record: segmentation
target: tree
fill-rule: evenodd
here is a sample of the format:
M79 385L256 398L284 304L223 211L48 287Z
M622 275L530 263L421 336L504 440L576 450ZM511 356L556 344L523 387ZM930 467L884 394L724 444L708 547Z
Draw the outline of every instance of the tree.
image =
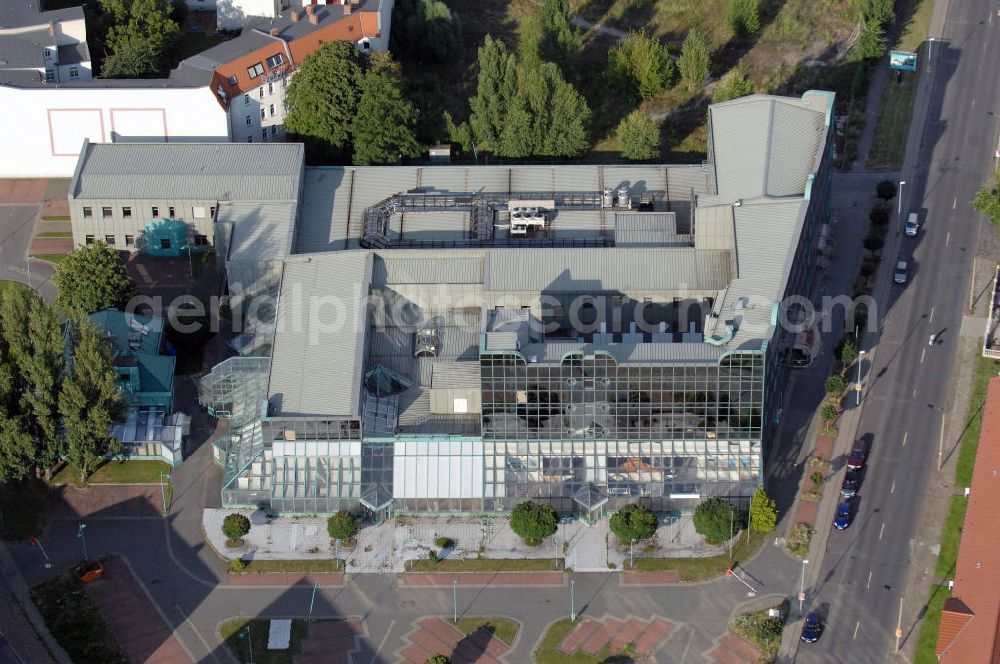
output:
M710 54L707 42L703 36L695 29L691 29L682 45L682 51L677 63L682 79L691 88L696 89L703 86L709 74L710 62Z
M870 233L863 239L863 245L866 250L872 253L878 252L884 245L884 239L880 234Z
M449 658L444 655L435 655L426 659L424 664L450 664Z
M712 98L713 103L719 103L754 94L756 92L754 84L750 81L738 70L732 70L718 83L713 91Z
M181 28L173 17L174 8L168 0L99 0L102 10L111 23L106 36L106 43L111 52L104 61L101 74L104 77L136 78L156 76L164 71L170 60Z
M553 507L549 505L532 501L526 501L517 504L513 509L510 520L510 526L514 533L520 536L530 545L537 545L545 538L554 534L557 530L557 515Z
M757 0L730 0L728 19L730 25L736 34L741 37L750 37L757 33L760 27L759 10Z
M512 102L515 98L518 78L515 58L500 40L487 35L482 46L478 50L479 69L476 95L470 99L471 114L469 120L473 139L480 143L480 149L486 147L496 150L500 140Z
M23 416L2 411L0 415L0 482L26 479L36 464L36 447L32 436L28 430L26 420Z
M859 354L855 345L851 340L846 340L843 345L840 352L840 358L843 366L848 367L852 365L857 359Z
M827 377L825 384L826 391L831 394L842 394L846 388L846 384L842 376L838 373L834 373Z
M64 311L74 314L87 314L114 307L124 310L130 298L136 293L135 284L117 251L100 242L91 245L75 248L58 264L53 279L58 291L55 304Z
M311 54L306 56L288 85L285 98L287 113L285 121L286 129L294 139L304 141L311 160L338 159L349 153L352 122L357 113L360 97L363 57L352 42L330 41Z
M832 400L828 400L822 405L820 413L823 420L827 423L833 422L840 414L839 408L836 402Z
M877 204L870 212L869 218L872 223L879 226L887 224L891 215L891 208L884 204Z
M239 540L249 533L251 527L251 523L248 517L242 514L236 513L232 513L225 516L221 528L222 532L227 539L232 540Z
M884 54L886 47L885 29L894 17L893 10L894 0L862 0L861 7L861 29L857 44L858 53L865 59L877 59Z
M357 534L359 529L358 520L352 513L341 510L328 518L327 523L327 528L329 536L333 539L338 540L352 540Z
M669 55L668 48L657 39L640 32L630 32L628 38L613 47L609 54L609 76L617 88L619 79L630 80L630 84L636 88L641 99L649 99L669 89L674 78L675 66Z
M645 507L637 504L630 504L618 511L610 518L609 525L610 529L620 541L625 542L648 539L654 536L658 524L658 520L655 514Z
M531 155L570 157L584 153L590 146L588 129L590 110L582 96L573 86L564 80L557 64L544 62L534 67L523 67L519 69L517 92L508 105L496 154L509 157L525 157Z
M890 180L881 180L876 187L876 193L879 198L886 201L890 200L897 195L897 187L896 183Z
M458 49L461 32L461 26L457 15L453 13L445 3L440 0L397 0L394 6L392 23L393 27L391 35L393 52L405 52L418 62L447 62L454 58Z
M993 188L985 186L979 190L971 203L973 208L988 218L995 225L1000 225L1000 176L998 176L997 183Z
M540 51L543 58L552 61L562 61L576 55L582 47L582 38L578 31L570 23L569 0L543 0L539 11L543 33L543 39Z
M660 155L660 134L658 125L638 109L623 118L616 131L616 136L621 148L621 154L623 158L631 160L651 160L658 159Z
M388 74L368 72L362 80L360 101L351 126L354 148L353 163L357 165L395 164L400 156L415 157L421 153L421 147L415 138L414 127L419 114L413 104L402 95L397 80Z
M739 519L735 507L726 500L716 497L712 497L703 501L696 507L693 517L693 521L696 532L704 536L707 543L715 545L728 540L740 528Z
M473 143L471 127L467 121L456 124L448 111L443 111L443 119L449 142L458 144L463 152L468 152L473 150Z
M750 511L750 527L752 531L764 533L772 532L776 528L778 517L778 512L775 501L767 495L762 485L759 484L751 500Z
M69 375L64 379L59 400L59 409L65 427L68 461L80 470L80 482L84 482L98 462L120 451L122 444L110 435L110 425L120 416L124 405L118 389L109 346L89 320L82 318L73 325L73 351Z

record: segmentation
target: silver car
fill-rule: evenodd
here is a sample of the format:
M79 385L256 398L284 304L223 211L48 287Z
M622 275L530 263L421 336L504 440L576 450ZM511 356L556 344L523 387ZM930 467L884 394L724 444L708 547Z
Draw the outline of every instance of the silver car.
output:
M907 282L908 274L908 263L901 260L897 262L893 279L896 284L904 284Z

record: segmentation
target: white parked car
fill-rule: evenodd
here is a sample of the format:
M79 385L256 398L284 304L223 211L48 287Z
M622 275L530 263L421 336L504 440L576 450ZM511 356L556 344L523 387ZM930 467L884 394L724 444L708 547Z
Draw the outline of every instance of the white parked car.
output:
M906 236L911 237L917 236L919 228L918 217L917 213L910 213L905 223L904 229Z
M893 279L896 284L905 284L908 276L908 262L900 260L897 263L895 270Z

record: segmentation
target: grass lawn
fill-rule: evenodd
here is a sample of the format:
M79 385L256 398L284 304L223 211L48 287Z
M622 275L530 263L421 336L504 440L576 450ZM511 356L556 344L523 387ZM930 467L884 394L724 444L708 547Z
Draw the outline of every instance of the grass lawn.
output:
M26 287L26 285L16 281L6 280L0 280L0 292L6 289L14 287Z
M567 656L557 648L579 623L572 623L567 617L552 624L543 637L534 653L534 661L538 664L604 664L610 662L631 662L636 660L636 654L628 643L622 651L613 653L606 648L596 655L591 655L581 651L576 652L573 656Z
M937 664L938 660L935 651L943 605L950 593L946 585L931 586L928 599L919 632L915 659L914 664Z
M86 481L90 484L159 484L161 480L160 474L168 475L171 469L170 465L162 461L144 460L131 460L127 461L111 460L101 465ZM67 463L63 463L51 479L51 484L64 484L77 483L79 479L79 470Z
M72 237L72 231L47 231L39 233L34 237L45 238L59 238Z
M45 482L31 478L20 483L11 482L0 485L0 537L8 541L25 540L41 533L47 517L50 497L50 488Z
M868 168L882 170L897 170L902 163L912 113L914 97L917 89L920 72L901 72L900 82L896 83L896 72L889 75L888 83L882 92L882 103L875 129L873 141L866 164Z
M69 571L31 588L31 595L52 634L74 662L100 662L104 664L128 664L128 660L110 631L107 624L79 581Z
M513 620L505 618L460 618L457 624L458 629L463 633L469 635L481 628L485 628L497 638L509 646L511 645L516 637L519 630L519 624Z
M446 559L436 562L426 559L421 560L408 561L406 568L408 572L427 572L444 573L467 572L523 572L546 571L561 571L563 567L563 559Z
M1000 372L1000 361L993 359L977 356L977 362L969 404L965 420L966 424L960 444L955 473L955 484L959 487L971 487L973 468L978 448L982 416L989 380Z
M58 264L66 258L67 254L39 254L37 255L33 255L30 257L40 260L47 261L53 263Z
M746 560L754 554L768 535L764 533L751 533L748 542L745 534L733 548L731 558L728 553L717 556L701 558L644 558L635 561L635 571L673 571L677 573L680 581L685 582L701 581L719 576L725 573L727 568Z
M329 573L342 572L344 567L342 563L338 566L335 560L329 559L276 560L266 560L253 559L245 561L245 570L236 574L248 575L274 573Z
M63 222L72 220L69 215L42 215L41 218L44 221L52 221L54 222L61 221ZM68 6L79 6L71 4Z
M778 608L781 612L781 618L769 618L768 609L739 615L733 618L729 625L732 630L755 645L764 654L763 661L773 661L777 654L780 647L785 618L789 612L789 601L786 599L770 608Z
M967 506L967 499L963 496L951 496L948 514L941 536L940 549L935 569L935 576L942 579L950 579L954 577L959 545Z
M301 647L301 642L308 634L308 624L305 620L297 619L292 620L289 648L283 651L268 650L267 646L270 620L238 618L225 621L219 628L219 635L238 662L251 662L250 652L252 647L253 656L252 661L256 664L292 664L294 655L298 653ZM241 634L249 624L249 640Z

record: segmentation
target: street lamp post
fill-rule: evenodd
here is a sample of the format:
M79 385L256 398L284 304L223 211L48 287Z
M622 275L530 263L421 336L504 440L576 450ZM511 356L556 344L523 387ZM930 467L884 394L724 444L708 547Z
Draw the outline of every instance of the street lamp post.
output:
M630 569L634 569L634 556L633 552L634 544L636 540L633 538L630 542Z
M308 617L308 622L311 623L312 621L312 617L315 599L317 590L319 586L319 582L316 582L314 585L311 598Z
M240 633L240 638L246 639L248 647L249 653L249 664L253 664L254 662L252 646L252 637L251 626L249 622L244 629Z
M453 622L457 625L457 579L453 579Z
M807 558L802 561L802 569L800 585L800 592L798 597L799 601L800 609L800 616L803 611L803 603L805 598L804 585L804 577L806 566L809 562Z
M575 622L576 618L575 607L575 580L571 578L571 582L570 586L571 590L570 599L571 610L570 614L571 622Z
M941 416L941 422L939 432L939 445L937 463L937 470L940 471L943 465L943 454L944 442L945 426L946 412L943 408L927 403L928 407L938 412Z
M85 536L85 532L86 524L80 522L78 529L77 538L81 540L81 543L83 555L83 560L86 561L88 557Z
M903 187L906 183L905 181L901 180L899 184L897 215L901 225L902 223L902 214L901 210L902 206L902 198Z
M859 352L857 363L858 361L858 374L856 388L856 406L860 404L861 386L861 368L862 360L863 356L867 354L867 351L861 349Z

